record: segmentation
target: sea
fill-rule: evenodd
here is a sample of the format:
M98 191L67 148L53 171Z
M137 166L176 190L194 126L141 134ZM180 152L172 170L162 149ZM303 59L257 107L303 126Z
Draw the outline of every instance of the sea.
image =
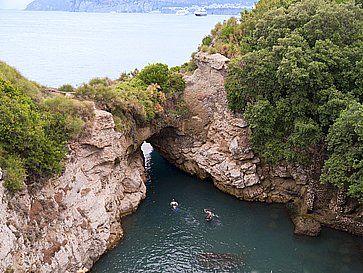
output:
M67 83L77 86L96 77L105 77L116 78L123 72L129 72L135 68L139 69L150 63L164 62L170 66L180 65L190 60L191 54L196 51L204 36L208 35L217 22L222 22L230 17L213 15L214 16L198 17L193 15L181 16L170 14L125 13L86 13L64 12L18 11L0 10L0 59L17 68L24 76L41 84L54 87Z

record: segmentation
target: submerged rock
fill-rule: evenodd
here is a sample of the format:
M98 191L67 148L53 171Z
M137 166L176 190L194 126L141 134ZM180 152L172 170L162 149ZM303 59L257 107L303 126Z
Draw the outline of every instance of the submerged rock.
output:
M208 252L204 253L201 253L197 254L196 258L198 265L206 269L211 269L220 271L221 270L225 270L237 268L244 265L244 260L242 256L230 253L221 253Z
M305 216L299 216L295 218L294 217L293 222L295 227L294 232L294 234L298 235L317 236L320 234L321 228L321 224L317 221L311 217Z

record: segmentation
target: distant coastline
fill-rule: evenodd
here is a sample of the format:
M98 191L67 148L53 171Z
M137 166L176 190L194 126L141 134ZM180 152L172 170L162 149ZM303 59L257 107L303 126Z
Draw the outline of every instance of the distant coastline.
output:
M245 10L253 9L252 8L255 2L254 0L244 0L240 1L236 0L217 0L213 1L209 0L205 1L197 0L177 1L179 0L168 0L160 2L155 0L145 1L138 0L134 1L124 0L100 0L102 1L90 0L67 1L57 0L35 0L28 5L25 10L32 11L57 11L80 12L118 13L150 13L175 14L180 10L187 10L191 15L197 10L202 8L206 10L209 15L236 15Z

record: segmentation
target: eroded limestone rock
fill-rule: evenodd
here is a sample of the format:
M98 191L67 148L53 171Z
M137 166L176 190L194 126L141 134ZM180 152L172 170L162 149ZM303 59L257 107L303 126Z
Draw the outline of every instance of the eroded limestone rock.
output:
M87 133L78 141L70 144L70 153L63 173L60 177L49 180L41 189L35 189L30 192L26 190L14 195L6 191L1 182L0 189L0 271L3 272L8 267L14 269L14 272L57 272L61 273L74 272L86 272L103 253L122 237L123 233L121 226L120 217L135 210L146 193L143 160L140 150L131 151L127 148L134 142L126 136L115 131L112 114L96 109L93 125Z
M168 160L186 172L196 175L202 179L210 178L219 189L244 200L285 203L298 201L297 216L293 216L299 234L317 235L321 231L318 223L343 230L347 230L355 234L363 235L363 207L352 200L347 203L344 194L329 186L321 185L318 180L319 174L313 169L307 169L301 166L282 164L272 167L265 163L253 152L249 140L251 132L247 123L242 116L231 112L228 108L224 80L227 70L228 59L219 54L210 55L206 53L200 52L195 55L195 61L198 67L192 76L186 77L187 86L183 97L190 112L191 118L183 120L181 124L163 129L159 134L152 137L151 142ZM335 225L331 218L341 219ZM298 218L299 216L309 214L309 217Z

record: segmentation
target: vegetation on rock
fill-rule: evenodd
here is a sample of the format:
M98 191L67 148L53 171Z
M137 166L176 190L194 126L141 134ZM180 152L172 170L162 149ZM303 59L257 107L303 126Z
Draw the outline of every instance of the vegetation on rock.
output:
M231 58L226 84L230 109L244 114L252 130L252 143L255 150L267 161L274 164L283 161L309 165L326 157L320 181L331 183L340 187L346 187L350 196L356 197L363 201L363 160L362 113L363 91L363 10L360 2L323 0L260 0L252 11L242 13L239 19L233 18L215 27L210 37L205 38L201 49L212 53L218 52Z
M327 137L327 141L329 157L325 163L323 173L321 177L322 182L331 183L339 186L348 188L348 193L352 196L357 198L363 203L363 120L363 105L360 103L352 103L349 107L341 112L340 116L336 119L334 123L330 128Z
M138 124L143 125L153 120L158 113L162 113L164 110L163 104L167 98L181 93L186 86L181 74L173 69L169 69L167 65L157 63L149 65L140 71L135 71L131 73L122 75L118 80L114 81L107 78L91 80L88 84L84 84L76 90L76 96L81 99L86 99L96 101L97 107L113 113L117 129L121 131L128 131L132 126L132 120Z
M1 62L0 65L0 167L5 170L4 186L14 191L23 189L26 181L39 181L54 174L60 173L62 169L62 162L67 152L66 143L78 134L87 121L91 119L93 105L87 102L82 102L61 96L46 96L41 93L38 85L25 79L14 69Z
M28 95L32 98L35 99L39 98L40 94L40 86L36 83L28 80L21 75L17 70L3 62L0 61L0 79L10 82L13 86Z
M172 98L181 93L185 87L185 82L177 69L169 69L167 65L161 64L154 64L147 66L142 70L122 75L119 80L113 81L107 78L96 78L76 89L67 84L60 87L60 91L75 93L76 98L55 94L46 94L41 92L40 86L22 77L19 72L4 63L0 63L0 167L5 170L4 186L13 191L22 190L27 183L41 180L62 171L62 162L67 152L66 144L80 134L87 123L91 121L93 117L94 101L99 108L111 112L114 116L116 128L122 131L128 131L136 124L145 125L153 120L157 114L164 111L163 104L167 98Z
M74 87L70 84L65 84L61 86L57 89L60 91L65 92L74 92Z

